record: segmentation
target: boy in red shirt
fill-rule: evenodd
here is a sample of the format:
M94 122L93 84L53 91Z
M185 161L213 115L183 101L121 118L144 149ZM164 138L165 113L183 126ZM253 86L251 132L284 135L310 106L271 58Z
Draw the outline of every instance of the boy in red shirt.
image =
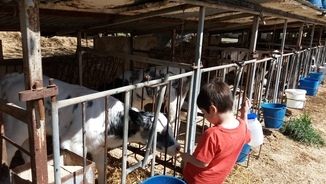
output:
M247 126L247 115L249 111L250 105L249 99L246 99L242 106L240 119L235 118L232 111L233 103L233 96L227 84L223 82L214 81L203 86L197 98L197 105L203 113L205 118L211 123L216 125L206 130L203 135L199 138L197 146L193 154L185 153L181 153L181 156L185 165L183 172L184 180L189 184L201 184L222 183L231 171L242 149L243 145L250 141L250 132Z

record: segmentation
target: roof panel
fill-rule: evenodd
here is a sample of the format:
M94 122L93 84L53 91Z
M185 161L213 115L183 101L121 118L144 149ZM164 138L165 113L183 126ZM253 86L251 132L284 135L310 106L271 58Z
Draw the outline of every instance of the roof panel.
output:
M204 1L184 0L113 0L68 0L70 1L53 0L49 1L41 1L40 6L40 22L42 34L57 35L76 33L76 31L85 31L91 34L103 32L128 32L149 33L160 30L165 31L175 29L180 32L183 26L185 32L196 32L197 28L199 13L199 6L205 6L205 17L206 21L205 26L206 31L220 29L250 28L253 16L258 15L266 21L267 26L282 25L284 19L288 19L288 22L297 22L314 23L324 26L326 23L326 18L322 16L325 11L303 0L249 0L245 1L235 0L208 0ZM0 30L14 30L19 31L19 7L15 0L13 2L0 4Z

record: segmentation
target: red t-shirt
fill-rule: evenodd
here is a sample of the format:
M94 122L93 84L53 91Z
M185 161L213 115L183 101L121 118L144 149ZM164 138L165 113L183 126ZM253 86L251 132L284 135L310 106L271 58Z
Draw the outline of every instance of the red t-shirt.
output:
M243 145L250 141L250 132L246 124L243 120L239 119L239 127L232 129L226 129L219 125L210 128L205 131L203 135L199 138L197 146L193 154L194 157L203 162L210 164L205 168L201 168L197 167L190 163L187 163L184 168L183 173L184 180L189 184L201 184L222 183L231 171L242 149Z

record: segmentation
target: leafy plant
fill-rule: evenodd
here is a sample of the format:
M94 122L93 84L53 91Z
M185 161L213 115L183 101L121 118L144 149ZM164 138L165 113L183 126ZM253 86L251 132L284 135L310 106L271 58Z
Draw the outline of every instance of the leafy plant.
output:
M291 118L291 119L284 122L282 127L280 130L280 132L296 141L305 143L311 145L321 145L321 146L325 145L325 142L318 132L315 131L311 124L312 124L311 119L308 114L305 113L298 118Z

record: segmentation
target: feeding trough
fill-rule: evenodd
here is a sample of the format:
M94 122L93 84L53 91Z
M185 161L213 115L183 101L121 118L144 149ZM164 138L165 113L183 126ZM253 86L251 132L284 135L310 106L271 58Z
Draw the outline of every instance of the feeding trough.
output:
M61 151L60 159L60 163L63 165L60 165L61 183L64 184L68 184L83 183L83 158L78 155L67 150ZM17 167L12 170L13 184L32 184L31 164L30 162L23 165ZM88 183L95 183L95 163L88 160L86 160L85 175L85 181ZM53 155L49 155L47 164L48 168L48 184L54 184L54 176Z

